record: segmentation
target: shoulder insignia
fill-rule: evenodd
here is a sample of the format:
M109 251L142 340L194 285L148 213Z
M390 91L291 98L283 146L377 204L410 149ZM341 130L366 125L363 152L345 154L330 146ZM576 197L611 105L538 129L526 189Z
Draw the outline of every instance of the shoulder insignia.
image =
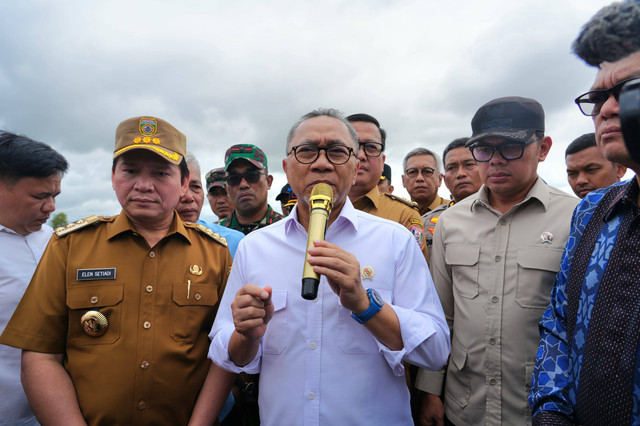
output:
M85 227L89 225L97 223L104 219L108 222L111 218L107 216L103 218L101 218L95 215L93 215L83 219L81 219L75 222L70 223L65 226L59 227L55 229L55 233L58 237L62 237Z
M226 247L227 246L227 242L226 238L223 237L217 233L213 231L207 227L199 223L195 224L194 224L196 229L201 232L207 235L214 240L219 243Z
M390 194L385 193L384 195L390 198L395 201L398 201L408 206L417 210L418 210L418 204L414 202L401 197Z

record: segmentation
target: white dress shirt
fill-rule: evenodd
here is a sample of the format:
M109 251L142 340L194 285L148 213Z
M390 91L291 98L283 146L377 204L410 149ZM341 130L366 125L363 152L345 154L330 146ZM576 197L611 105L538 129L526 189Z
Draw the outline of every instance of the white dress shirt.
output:
M53 231L51 227L44 224L40 230L24 236L17 233L10 229L0 225L0 334L3 332L28 285ZM0 425L38 425L23 390L20 379L21 357L21 350L0 344L0 411Z
M249 234L239 245L226 289L210 335L212 339L209 356L217 365L234 372L260 373L259 406L262 425L413 425L410 411L409 396L404 374L403 360L428 369L439 370L446 362L450 348L448 327L424 257L410 232L402 225L356 210L347 199L339 216L327 231L326 240L357 256L361 268L372 267L373 275L369 280L361 276L364 288L375 288L384 300L391 305L398 317L404 346L401 351L392 351L377 341L369 331L351 317L351 312L340 305L339 299L322 275L317 300L309 301L301 298L301 280L307 237L307 233L297 220L297 209L285 219ZM228 343L234 328L230 305L239 289L246 283L273 288L274 315L261 342L257 355L248 365L239 368L228 357Z

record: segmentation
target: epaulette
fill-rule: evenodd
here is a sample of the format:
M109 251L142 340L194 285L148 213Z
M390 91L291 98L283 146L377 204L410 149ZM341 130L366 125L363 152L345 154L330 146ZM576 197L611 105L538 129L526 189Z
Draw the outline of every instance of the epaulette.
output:
M59 227L55 229L55 233L58 237L62 237L85 227L96 223L101 221L109 221L111 218L108 216L100 217L93 215L83 219L81 219L75 222L70 223L64 226Z
M199 223L195 224L190 224L192 225L199 231L207 235L214 240L219 243L226 247L227 247L227 242L226 238L223 237L217 233L213 231L207 227Z
M393 200L401 202L406 205L417 210L419 209L418 204L415 202L406 199L401 197L396 196L392 194L384 193L384 195L385 195Z

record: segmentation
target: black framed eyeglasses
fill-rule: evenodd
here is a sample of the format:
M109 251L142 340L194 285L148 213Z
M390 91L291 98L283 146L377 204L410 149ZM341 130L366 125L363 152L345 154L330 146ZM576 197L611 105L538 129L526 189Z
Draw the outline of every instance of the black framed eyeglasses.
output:
M621 90L625 84L633 80L640 80L637 78L631 78L621 82L608 89L602 89L590 91L583 94L576 98L575 102L578 106L583 114L587 116L597 116L600 112L601 108L611 95L618 101Z
M359 146L360 150L364 152L367 157L379 157L382 153L385 147L381 143L373 142L359 142Z
M421 174L423 177L428 178L434 175L435 169L428 167L424 167L426 168L410 168L405 170L405 176L406 176L411 179L417 178L418 174Z
M302 164L310 164L315 162L318 158L320 154L320 151L324 151L329 162L334 165L341 165L347 162L353 152L352 148L342 145L333 145L326 147L321 147L311 144L305 144L292 147L291 151L298 162Z
M517 160L523 156L526 146L541 139L540 137L523 142L515 142L511 141L497 145L481 144L475 144L469 147L470 150L474 159L479 162L489 162L493 157L497 150L503 158L508 161L513 160Z
M241 185L240 184L243 178L244 178L246 182L250 184L257 183L260 179L260 175L266 175L267 173L263 171L253 170L241 174L239 173L230 173L224 178L228 185L233 186Z

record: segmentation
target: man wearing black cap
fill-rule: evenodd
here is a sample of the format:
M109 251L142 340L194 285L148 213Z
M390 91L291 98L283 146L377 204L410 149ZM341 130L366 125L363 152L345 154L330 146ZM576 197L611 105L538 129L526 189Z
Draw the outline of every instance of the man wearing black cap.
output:
M610 425L640 425L640 278L640 258L639 183L637 174L640 170L638 151L640 140L625 132L625 110L621 89L630 78L638 84L640 75L640 3L636 1L614 3L601 9L584 27L572 47L576 54L590 64L599 68L592 89L576 99L582 113L593 118L597 147L607 160L628 167L637 173L634 179L588 193L574 213L569 241L564 252L562 264L551 294L551 301L540 322L540 345L533 378L530 400L536 425Z
M206 356L209 340L206 334L213 323L231 265L231 258L224 239L202 225L182 221L175 209L189 182L189 173L185 159L187 137L163 119L147 116L127 119L117 127L112 169L112 185L123 212L115 216L92 216L56 230L21 301L0 339L0 343L22 348L22 383L38 422L45 425L150 424L186 425L205 377L209 374L218 385L211 404L214 411L218 411L228 394L234 376L211 365Z
M276 198L277 201L280 201L281 205L281 209L284 216L288 216L291 211L293 206L297 203L297 199L295 195L292 191L291 187L288 183L283 186L280 193Z
M472 120L472 138L466 143L477 163L484 184L479 191L450 207L439 218L434 237L431 264L434 281L452 332L452 350L446 373L444 400L444 412L449 421L457 425L485 424L492 425L529 423L527 396L538 341L537 324L548 302L552 284L560 264L562 249L568 238L571 213L579 200L546 184L537 174L538 163L545 159L552 145L551 138L544 135L544 111L536 100L518 97L506 97L490 101L478 110ZM429 376L427 392L434 393L440 388L442 377L435 373L422 370L419 377ZM428 406L422 408L425 417L438 413L438 407Z

